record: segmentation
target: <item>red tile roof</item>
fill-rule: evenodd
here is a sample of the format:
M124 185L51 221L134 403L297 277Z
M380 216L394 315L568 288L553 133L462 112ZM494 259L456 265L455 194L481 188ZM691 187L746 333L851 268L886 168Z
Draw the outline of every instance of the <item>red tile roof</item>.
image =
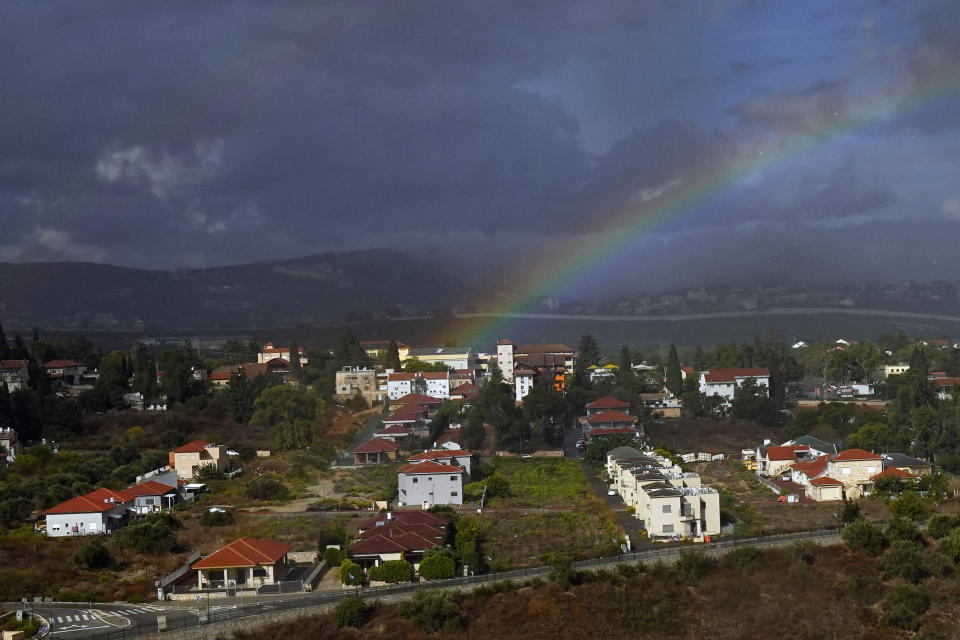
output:
M879 460L883 458L880 455L871 453L861 449L855 448L842 451L832 458L832 461L838 462L839 461Z
M202 452L211 443L200 440L196 440L188 443L174 450L174 453L189 453Z
M812 460L806 460L795 463L789 467L803 473L809 478L815 477L823 473L826 469L830 456L824 455Z
M424 414L428 412L428 408L420 404L410 402L399 406L393 410L393 413L410 412L424 413Z
M382 438L374 437L352 450L351 453L376 453L390 451L395 451L399 450L399 445L392 441Z
M815 478L810 481L811 485L818 486L842 486L844 483L835 479L826 476Z
M774 461L795 460L795 453L799 451L809 451L809 446L805 445L792 445L788 446L775 446L767 447L766 452L766 456L769 461Z
M425 372L393 373L388 374L388 381L401 381L412 380L416 378L421 378L425 380L436 379L448 379L450 376L449 372L441 372L423 371Z
M629 408L631 404L612 396L604 396L586 405L586 408L591 409L600 409Z
M407 459L410 461L417 461L432 460L447 459L457 457L468 457L472 456L472 452L462 450L438 449L436 450L432 450L412 455Z
M404 404L414 403L416 404L425 405L442 404L443 400L422 394L412 393L399 398L396 402Z
M619 428L600 428L594 429L590 432L590 436L622 434L631 434L636 433L635 429L627 427L623 427Z
M596 424L616 423L627 422L632 424L636 424L637 418L635 417L618 411L608 410L586 418L586 422L591 425Z
M705 381L709 383L733 383L736 378L742 378L753 377L757 378L770 376L768 368L729 368L727 369L714 369L705 373Z
M14 370L19 369L23 367L26 361L21 359L22 360L4 360L0 361L0 370Z
M462 468L441 464L431 461L418 462L420 463L409 464L399 468L397 472L409 475L442 474L453 473L461 473L465 472Z
M416 511L397 511L380 514L362 523L357 527L361 530L366 530L371 529L376 526L378 522L385 524L427 524L433 526L446 527L448 521L430 513L418 510Z
M115 491L104 488L99 488L87 494L73 498L44 511L45 515L84 513L98 513L108 511L118 505L135 500L136 494L124 491Z
M171 492L176 492L176 488L156 481L150 480L137 485L127 490L128 493L132 493L135 496L151 496L164 495Z
M72 367L84 366L83 364L72 360L60 359L58 360L52 360L48 362L44 365L44 368L49 369L69 368Z
M934 384L939 387L947 387L960 386L960 378L948 377L943 377L941 378L937 378L933 380Z
M912 474L895 467L890 467L880 473L874 475L869 479L874 480L878 478L889 477L894 477L904 479L913 479L917 477Z
M389 523L378 525L363 531L359 535L359 539L365 539L380 535L388 538L392 538L407 533L416 533L426 538L433 538L441 541L446 537L446 532L443 527L424 523L399 523L391 521Z
M681 366L681 371L686 372L684 373L690 374L694 372L694 368L691 366Z
M271 565L282 559L293 547L286 543L270 539L260 539L244 537L233 542L193 564L191 568L196 569L208 569L242 567L249 567L261 565Z
M411 430L398 424L393 424L376 433L381 434L404 435L408 435L413 432Z
M356 542L349 547L349 553L353 555L378 555L384 553L399 553L409 551L407 547L393 540L382 535L372 535Z

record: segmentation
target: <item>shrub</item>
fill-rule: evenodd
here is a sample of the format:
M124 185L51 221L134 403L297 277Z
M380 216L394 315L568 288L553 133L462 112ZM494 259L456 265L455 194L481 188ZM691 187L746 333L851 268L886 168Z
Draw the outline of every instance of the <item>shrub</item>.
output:
M950 534L952 530L960 526L960 517L954 515L936 514L931 516L927 523L926 528L927 533L936 539L942 538Z
M452 552L444 548L436 547L425 552L424 556L419 565L419 573L421 577L427 580L445 579L453 577L456 573L456 561Z
M114 534L113 539L116 546L122 549L131 548L140 553L158 553L171 552L177 550L177 541L172 529L180 527L180 522L168 514L152 514L139 522L128 525Z
M906 540L895 540L880 562L880 567L884 572L884 578L901 577L910 582L917 583L929 575L929 571L925 565L921 553L922 548L918 543Z
M289 490L283 483L276 479L264 476L255 479L247 483L244 490L246 495L250 498L260 500L286 500L289 496Z
M878 556L887 545L887 540L882 530L877 526L862 518L861 518L843 528L842 535L843 539L852 550L864 553L871 556Z
M334 621L338 627L360 627L366 622L370 614L370 609L360 597L353 596L341 600L336 606L334 612Z
M511 488L509 483L504 477L497 473L486 480L486 493L488 498L500 497L505 498L511 496Z
M373 567L369 570L369 577L371 581L381 581L389 583L411 582L413 575L413 566L410 562L401 559L383 562L381 565Z
M675 566L677 570L686 581L690 583L696 583L710 572L715 564L715 560L705 555L702 551L694 549L686 549L681 551Z
M861 511L859 503L844 498L843 505L838 514L838 518L841 524L845 525L853 522L860 518L861 515Z
M410 620L412 624L428 634L441 630L450 633L458 631L462 625L459 606L453 594L449 592L439 591L420 591L412 599L402 602L397 609L400 615Z
M788 547L788 551L795 561L809 565L814 563L816 559L815 551L818 547L813 541L807 540L802 540L794 543Z
M216 480L222 480L226 478L224 472L218 469L216 464L212 463L208 463L199 466L195 469L193 478L195 482L206 482Z
M345 557L344 552L334 547L331 547L324 550L322 554L322 559L327 562L330 567L340 567Z
M200 521L205 526L226 526L234 523L234 519L232 513L225 511L215 511L207 510L203 512Z
M114 565L114 560L110 553L101 541L95 538L79 549L71 556L71 561L78 566L85 569L90 570L109 568Z
M566 589L576 581L577 573L572 567L572 559L569 555L561 553L555 553L549 555L546 559L551 567L547 577L562 589Z
M736 570L741 573L751 573L760 567L762 560L763 554L757 547L741 547L733 550L726 555L727 559Z
M364 580L364 573L360 566L349 559L345 559L340 563L339 572L340 582L345 585L358 586L362 585Z
M922 544L924 543L923 535L919 528L913 521L900 517L895 517L890 522L887 531L887 536L890 541L902 540Z
M895 590L888 605L885 619L888 625L909 630L917 630L920 625L919 617L929 608L929 599L923 586L903 585Z
M936 506L933 500L921 497L919 494L913 491L906 491L898 498L889 502L889 510L893 516L906 518L915 521L920 521L924 520L934 512Z
M950 533L939 541L939 548L941 552L955 563L960 562L960 529L953 529Z

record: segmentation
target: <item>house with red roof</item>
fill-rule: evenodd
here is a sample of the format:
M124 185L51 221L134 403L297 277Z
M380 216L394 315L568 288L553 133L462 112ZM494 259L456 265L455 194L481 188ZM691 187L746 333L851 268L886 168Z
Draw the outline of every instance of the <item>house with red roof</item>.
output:
M366 568L386 561L404 558L417 566L425 551L433 547L442 546L446 542L447 528L447 521L424 511L398 511L382 513L358 526L358 539L348 547L348 555L357 563Z
M287 553L294 548L290 544L270 539L258 539L244 536L194 563L191 568L197 571L199 589L233 587L258 587L279 582L288 571Z
M700 373L699 388L700 392L708 396L718 395L725 399L729 402L733 400L735 390L741 386L747 379L754 379L758 386L769 389L770 376L768 368L756 367L754 368L736 368L714 369Z
M267 342L264 346L258 353L258 358L257 362L262 364L278 358L283 359L289 364L291 356L291 351L290 347L280 347L271 342ZM305 351L303 347L298 347L298 353L301 365L305 365L309 362L305 355Z
M405 426L401 423L393 423L381 430L374 433L374 437L390 440L394 442L400 442L411 436L413 432L410 428Z
M154 480L148 480L132 487L126 491L136 496L133 509L136 514L142 515L171 509L179 497L177 487Z
M838 480L828 476L820 476L810 481L805 490L806 495L813 500L818 501L841 501L844 497L844 483Z
M464 468L430 460L425 460L406 465L398 469L398 499L401 505L417 505L427 509L435 505L461 505L463 500Z
M857 499L869 494L872 487L872 477L883 470L883 456L871 453L861 449L854 448L844 450L829 458L826 475L841 481L844 485L844 496L849 499Z
M374 437L352 450L351 453L354 457L354 464L360 465L365 464L376 464L397 461L399 449L399 444L392 440L378 437Z
M421 372L395 372L387 374L387 396L392 400L398 400L410 394L423 394L442 399L449 398L451 386L451 373L447 371L423 371Z
M13 392L25 388L29 380L28 361L24 359L19 360L0 360L0 382L6 383L8 391Z
M457 448L450 448L449 446L428 450L409 456L408 462L415 464L427 461L430 461L462 468L466 473L469 478L471 471L471 464L473 453Z
M420 405L427 408L429 415L432 415L442 404L444 400L440 398L420 393L411 393L395 399L391 397L391 406L398 405Z
M626 414L630 414L630 403L621 400L613 396L604 396L586 405L586 409L587 417L607 411L617 411Z
M587 440L606 435L622 434L637 436L637 418L626 413L610 409L586 417L583 421L584 435Z
M136 495L128 491L116 491L104 488L100 488L81 496L77 496L44 511L47 536L55 537L108 534L123 527L133 510Z
M932 383L936 389L938 398L942 400L946 400L954 398L955 388L960 387L960 378L952 377L940 377L932 380Z
M63 359L48 361L44 366L45 372L54 382L62 385L77 386L81 384L81 378L88 368L84 364L76 361Z
M168 462L176 471L179 478L184 479L192 479L201 466L213 465L218 471L226 471L230 464L229 458L226 447L200 440L196 440L181 446L169 452Z
M759 448L757 459L757 474L774 477L788 470L795 463L811 457L810 447L806 445L788 445L784 446L768 446Z

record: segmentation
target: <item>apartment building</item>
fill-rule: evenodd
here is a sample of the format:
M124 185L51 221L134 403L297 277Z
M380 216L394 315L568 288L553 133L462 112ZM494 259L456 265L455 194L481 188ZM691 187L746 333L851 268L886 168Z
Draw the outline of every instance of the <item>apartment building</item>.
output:
M360 394L369 404L384 401L384 395L380 389L376 370L372 369L346 366L335 373L335 381L336 397L338 401L344 402Z

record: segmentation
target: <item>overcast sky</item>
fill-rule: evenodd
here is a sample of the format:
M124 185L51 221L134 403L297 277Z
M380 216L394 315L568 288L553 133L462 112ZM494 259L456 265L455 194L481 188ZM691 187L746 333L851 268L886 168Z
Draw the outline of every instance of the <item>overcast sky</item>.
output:
M504 1L151 2L33 1L0 4L0 261L84 260L147 268L199 267L292 257L327 251L392 246L475 265L504 265L518 269L565 241L621 223L624 210L643 214L713 170L722 184L703 197L693 197L615 255L596 260L576 289L590 290L592 279L650 290L723 281L927 280L960 278L960 92L960 3L912 1L692 2L625 0L524 2Z

